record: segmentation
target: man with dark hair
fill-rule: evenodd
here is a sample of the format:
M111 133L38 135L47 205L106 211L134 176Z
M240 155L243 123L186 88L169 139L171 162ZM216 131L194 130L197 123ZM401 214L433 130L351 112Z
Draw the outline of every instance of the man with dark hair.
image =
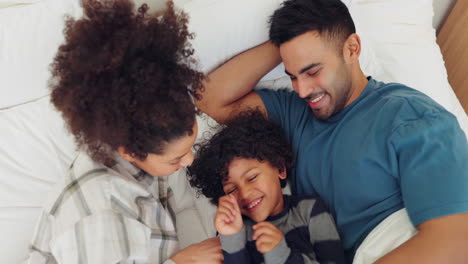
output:
M209 74L201 100L197 102L199 108L221 123L247 108L258 108L270 119L280 124L292 146L297 160L296 168L290 177L293 194L317 194L322 197L334 216L350 263L363 240L384 220L406 209L411 222L419 230L416 235L377 261L377 263L466 263L468 256L465 246L468 242L468 146L466 137L454 116L427 96L402 84L380 82L363 74L358 61L361 50L360 38L355 32L352 19L345 5L338 0L288 0L271 16L270 43L266 43L241 54ZM253 91L255 83L282 60L295 92L263 90Z

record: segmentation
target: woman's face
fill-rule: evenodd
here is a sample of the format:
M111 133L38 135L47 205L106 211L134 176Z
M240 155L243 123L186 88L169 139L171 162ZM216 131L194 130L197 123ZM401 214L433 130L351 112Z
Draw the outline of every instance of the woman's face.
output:
M146 159L141 160L128 155L119 150L119 153L122 157L130 162L137 167L154 176L168 176L183 167L189 166L193 162L194 156L192 151L192 147L195 142L197 136L198 130L196 119L195 121L192 135L185 136L172 141L166 144L163 154L148 153Z

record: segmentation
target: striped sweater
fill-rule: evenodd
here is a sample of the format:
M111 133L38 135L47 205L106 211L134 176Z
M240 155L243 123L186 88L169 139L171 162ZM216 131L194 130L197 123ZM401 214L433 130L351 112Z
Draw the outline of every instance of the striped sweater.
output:
M256 223L244 216L244 228L238 233L233 235L225 236L221 235L221 241L223 249L224 259L224 264L235 263L262 263L273 264L292 263L296 264L305 263L345 263L344 251L333 219L322 200L311 196L301 196L303 197L283 195L285 207L283 211L277 215L271 216L265 220L273 224L283 232L284 237L282 241L272 250L263 255L256 249L255 243L252 239L253 231L252 226Z

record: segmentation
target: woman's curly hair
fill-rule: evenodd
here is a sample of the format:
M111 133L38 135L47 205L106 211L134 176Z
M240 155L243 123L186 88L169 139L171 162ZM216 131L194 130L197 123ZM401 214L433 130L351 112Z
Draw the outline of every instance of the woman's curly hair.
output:
M199 98L202 87L203 74L193 69L197 62L192 58L193 50L188 40L194 38L187 28L188 17L183 13L179 13L174 10L173 3L169 2L166 9L160 15L149 15L146 3L136 11L131 0L83 0L84 17L80 19L67 18L65 30L65 43L61 45L51 66L52 77L49 83L52 91L50 100L62 114L79 147L85 149L96 162L111 162L115 150L121 146L138 158L144 160L148 153L162 154L166 143L187 135L191 135L197 112L192 97Z
M284 137L282 128L271 121L267 120L262 113L257 110L249 110L241 113L237 116L226 122L224 126L219 127L220 130L210 139L195 145L197 151L196 158L193 163L188 169L188 176L191 186L195 188L204 195L210 199L213 204L217 205L219 198L225 194L223 190L222 182L227 177L229 164L236 158L255 159L261 162L267 162L282 172L285 168L288 172L293 164L293 155L290 146ZM280 186L284 187L286 183L283 179Z

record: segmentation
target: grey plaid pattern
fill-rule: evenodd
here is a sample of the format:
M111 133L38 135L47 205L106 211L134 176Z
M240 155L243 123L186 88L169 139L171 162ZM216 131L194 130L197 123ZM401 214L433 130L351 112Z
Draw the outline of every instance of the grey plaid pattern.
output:
M101 264L130 263L134 264L165 263L174 263L167 259L178 250L178 242L175 227L175 215L173 209L173 194L165 177L154 177L135 167L128 162L116 156L114 165L109 167L93 162L86 154L81 153L70 167L70 174L55 186L48 201L42 210L30 248L30 254L26 263L50 264L54 263L73 264Z

